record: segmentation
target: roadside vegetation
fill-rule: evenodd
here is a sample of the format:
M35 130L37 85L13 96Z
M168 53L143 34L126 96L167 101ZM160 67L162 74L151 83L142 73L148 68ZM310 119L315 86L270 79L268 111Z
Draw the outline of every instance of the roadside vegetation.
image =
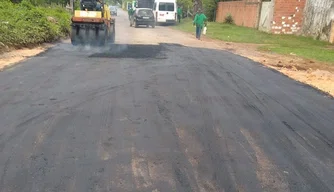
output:
M50 5L38 6L34 5L32 1L24 0L18 3L13 3L10 1L5 0L0 3L0 52L13 48L31 47L46 42L52 42L61 38L68 36L70 27L70 19L71 13L65 10L62 6L56 5Z
M291 35L278 35L270 34L263 32L259 31L255 29L228 24L222 23L208 22L207 28L208 28L206 36L210 38L215 39L222 40L228 42L244 43L248 43L259 44L259 50L273 52L283 54L295 55L303 58L332 63L334 64L334 56L333 58L334 48L329 43L321 41L314 40L311 38L299 36ZM195 32L191 19L187 18L182 20L181 24L174 26L174 28L183 31L193 33Z

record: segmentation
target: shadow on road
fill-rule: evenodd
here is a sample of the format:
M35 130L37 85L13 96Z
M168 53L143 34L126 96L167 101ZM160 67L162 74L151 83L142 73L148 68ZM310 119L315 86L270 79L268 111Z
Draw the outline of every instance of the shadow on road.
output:
M136 58L140 59L140 58L161 59L165 59L168 57L163 53L167 50L166 49L162 44L156 45L149 45L137 44L139 45L133 44L116 44L111 46L106 50L104 50L99 53L95 53L89 56L89 57L93 57L114 58Z
M82 46L76 46L74 48L71 44L65 43L64 44L60 44L40 54L36 55L36 57L47 57L58 56L58 54L75 56L79 56L93 58L123 58L146 59L167 59L167 52L173 51L173 47L187 47L179 44L160 43L155 45L153 44L113 44L106 46L102 47L88 46L89 45Z

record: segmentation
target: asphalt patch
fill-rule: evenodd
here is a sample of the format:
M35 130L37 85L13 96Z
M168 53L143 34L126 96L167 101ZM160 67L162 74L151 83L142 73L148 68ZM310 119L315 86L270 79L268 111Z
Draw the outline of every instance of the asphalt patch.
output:
M104 51L99 53L95 53L89 56L89 57L110 58L127 58L144 59L148 59L146 58L153 59L166 59L167 57L165 53L168 50L161 45L152 45L132 44L130 45L126 44L122 45L120 44L116 44L112 46L106 51Z

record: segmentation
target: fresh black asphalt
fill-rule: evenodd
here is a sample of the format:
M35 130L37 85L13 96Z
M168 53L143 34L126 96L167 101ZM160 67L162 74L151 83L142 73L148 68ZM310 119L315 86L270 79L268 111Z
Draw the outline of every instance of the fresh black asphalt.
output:
M224 51L163 43L156 45L134 44L116 44L110 48L97 51L75 48L66 43L62 43L39 55L0 72L0 192L8 192L113 191L117 192L138 191L146 192L195 191L217 192L294 191L326 192L334 190L334 100L313 88L297 82L250 60Z

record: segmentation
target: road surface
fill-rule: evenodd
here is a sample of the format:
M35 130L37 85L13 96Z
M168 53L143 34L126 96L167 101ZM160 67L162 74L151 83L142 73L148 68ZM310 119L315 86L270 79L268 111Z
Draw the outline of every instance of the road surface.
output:
M87 47L74 49L68 42L61 43L45 52L0 73L0 192L86 192L123 191L150 192L193 191L197 192L312 191L323 192L334 191L334 101L325 95L248 59L216 49L214 45L162 26L155 28L130 28L126 13L122 11L117 18L117 44L109 48L99 49Z

